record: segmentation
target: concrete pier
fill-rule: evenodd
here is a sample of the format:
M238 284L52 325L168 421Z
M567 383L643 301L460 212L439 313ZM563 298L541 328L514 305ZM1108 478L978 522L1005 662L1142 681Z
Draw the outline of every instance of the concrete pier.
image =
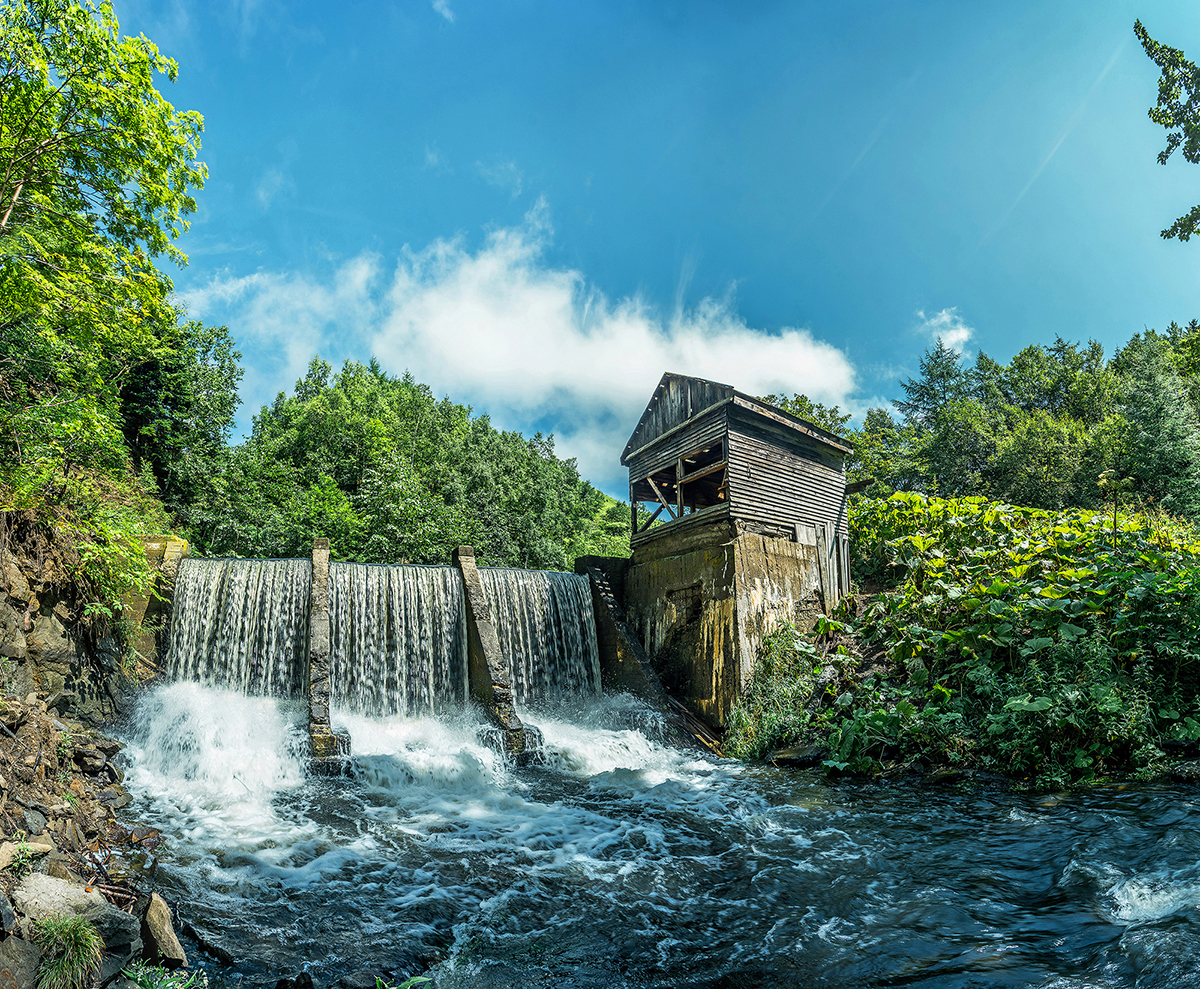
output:
M350 739L347 734L334 732L331 725L329 708L331 691L330 676L330 641L329 540L321 538L314 541L312 553L312 568L309 640L309 732L311 744L311 765L315 772L337 775L346 771L350 749Z
M468 675L470 695L483 709L488 718L500 730L505 753L510 756L519 756L526 749L527 733L514 708L512 688L496 630L476 566L473 546L460 546L453 551L452 558L462 577L468 633Z

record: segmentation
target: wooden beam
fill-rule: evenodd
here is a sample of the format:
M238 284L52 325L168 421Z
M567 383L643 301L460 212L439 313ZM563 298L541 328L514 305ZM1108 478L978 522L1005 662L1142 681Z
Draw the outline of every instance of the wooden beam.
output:
M650 485L661 504L665 507L673 520L678 517L671 508L662 494L652 477L647 477L646 480Z
M644 525L638 531L642 532L646 531L662 512L665 506L660 505L648 519Z
M692 427L702 417L715 410L732 403L734 399L728 398L717 402L696 413L688 419L666 431L635 450L630 450L622 455L620 462L623 466L627 465L628 461L683 429Z
M684 513L682 478L684 474L683 460L681 456L677 461L676 466L676 495L677 517L681 517Z
M727 467L727 461L723 460L714 464L682 477L679 482L680 485L694 481Z

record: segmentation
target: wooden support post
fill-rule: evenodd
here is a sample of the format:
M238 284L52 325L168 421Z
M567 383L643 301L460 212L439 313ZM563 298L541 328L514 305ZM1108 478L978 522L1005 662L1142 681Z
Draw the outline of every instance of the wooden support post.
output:
M676 495L677 517L682 517L684 513L683 490L683 486L684 468L683 459L679 458L676 465Z

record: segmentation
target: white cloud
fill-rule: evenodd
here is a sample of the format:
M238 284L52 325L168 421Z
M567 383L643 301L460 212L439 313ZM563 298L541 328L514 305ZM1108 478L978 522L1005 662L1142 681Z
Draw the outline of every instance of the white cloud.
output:
M180 296L190 315L212 324L227 323L239 349L246 353L244 382L241 388L243 425L281 390L288 390L304 373L311 359L318 354L334 362L363 353L367 346L361 334L366 334L377 319L375 295L381 269L378 257L364 253L335 269L327 285L301 274L257 273L241 277L221 276Z
M935 343L939 339L952 350L961 355L966 355L965 346L974 334L974 329L966 324L959 315L956 307L950 307L929 315L919 310L916 315L921 322L918 331L926 335Z
M268 210L277 195L285 189L293 189L293 183L283 172L276 168L270 168L261 177L256 187L256 197L263 208Z
M455 15L451 9L448 0L432 0L432 9L439 14L449 22L454 24L455 20Z
M336 269L328 279L264 274L217 280L186 297L193 314L226 320L243 350L260 347L278 354L273 361L255 363L255 377L244 390L252 409L300 375L314 352L332 360L335 350L363 360L371 352L390 373L411 372L435 390L490 414L497 425L530 433L539 427L555 433L559 455L578 457L582 474L609 491L622 492L625 481L618 457L663 371L674 371L726 382L749 394L804 392L816 401L847 407L855 385L855 370L843 352L795 326L771 332L749 327L729 301L707 300L664 316L635 296L612 300L588 285L581 271L547 265L543 254L552 236L546 204L541 200L518 227L495 230L476 251L457 240L439 240L420 250L406 250L387 279L377 258L366 254Z
M438 168L442 163L442 158L440 153L437 149L425 146L425 167L430 168Z
M476 162L476 168L481 177L489 184L497 188L510 192L511 198L515 199L519 197L523 188L523 173L517 166L515 162L507 161L488 164L481 162Z

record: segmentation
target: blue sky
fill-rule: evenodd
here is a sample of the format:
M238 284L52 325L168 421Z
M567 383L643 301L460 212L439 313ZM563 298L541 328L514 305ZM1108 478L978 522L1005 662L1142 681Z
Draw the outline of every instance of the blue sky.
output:
M893 398L938 333L971 355L982 351L1004 362L1028 343L1097 338L1109 352L1138 330L1200 316L1200 244L1161 240L1158 232L1200 200L1200 166L1155 162L1166 135L1146 118L1159 76L1131 32L1139 16L1153 36L1200 59L1200 6L1176 3L619 3L441 0L394 3L284 3L279 0L118 0L122 31L143 32L180 63L179 82L161 86L175 106L202 112L209 180L182 248L192 261L174 280L192 315L231 328L247 367L239 426L301 375L314 353L332 362L374 357L512 429L554 432L560 454L578 457L582 474L617 496L626 490L618 456L661 372L671 369L727 382L746 392L798 391L858 413Z

